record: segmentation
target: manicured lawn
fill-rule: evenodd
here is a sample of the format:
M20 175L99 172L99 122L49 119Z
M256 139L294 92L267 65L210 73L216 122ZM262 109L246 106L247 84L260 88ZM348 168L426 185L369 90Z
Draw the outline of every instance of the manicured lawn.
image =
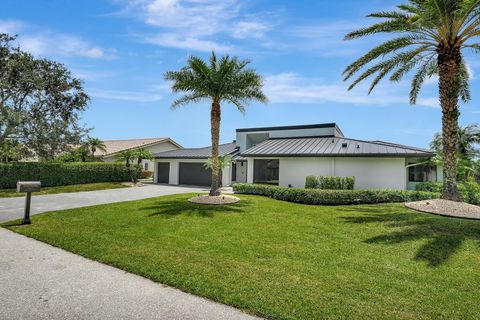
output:
M60 193L67 193L85 191L90 191L108 189L124 188L128 186L126 186L116 182L108 182L104 183L95 183L74 185L62 186L50 187L46 187L42 188L40 192L33 193L33 195L53 194ZM17 193L15 189L0 189L0 198L17 197L21 196L25 196L25 193Z
M426 215L409 210L398 204L327 207L301 205L255 196L241 196L242 202L228 207L201 206L187 203L188 195L175 195L144 200L54 212L34 216L32 226L18 226L10 222L8 227L12 230L79 254L190 292L243 309L252 313L275 319L476 319L480 316L480 222Z

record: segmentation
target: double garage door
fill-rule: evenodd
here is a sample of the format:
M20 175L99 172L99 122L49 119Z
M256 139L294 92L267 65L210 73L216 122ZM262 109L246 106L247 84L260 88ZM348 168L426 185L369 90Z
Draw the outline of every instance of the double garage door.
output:
M203 163L194 163L184 162L179 164L179 184L188 185L207 186L211 186L211 170L204 167ZM165 163L159 162L158 165L158 170L157 179L158 183L169 183L170 163L166 162Z

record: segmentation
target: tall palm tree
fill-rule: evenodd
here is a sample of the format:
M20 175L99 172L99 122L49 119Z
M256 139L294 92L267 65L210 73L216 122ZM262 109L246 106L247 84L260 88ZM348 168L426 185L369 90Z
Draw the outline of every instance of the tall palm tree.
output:
M93 157L95 156L95 152L98 150L105 152L106 152L106 146L103 141L97 138L95 138L89 137L86 143L87 145L90 149Z
M389 76L390 81L399 81L410 71L415 70L411 85L410 103L415 104L422 85L426 79L435 75L439 75L439 91L442 114L442 132L444 156L444 186L441 198L458 201L459 197L456 187L456 151L459 111L458 102L460 97L465 103L470 99L469 84L469 77L462 51L468 48L480 52L480 44L473 41L480 35L480 0L410 0L404 4L398 5L396 10L369 14L369 17L385 19L368 27L354 31L346 35L347 40L383 33L393 35L391 39L379 45L351 64L344 71L344 80L350 79L355 75L359 75L350 85L349 90L371 76L375 76L370 87L370 93L384 77Z
M172 90L175 94L181 92L185 94L173 102L172 108L176 108L191 103L196 103L207 100L211 103L210 113L211 121L211 133L212 151L211 155L212 167L212 181L210 193L211 196L219 195L219 163L218 156L221 114L221 103L225 102L233 104L241 113L245 113L246 105L251 101L256 100L266 104L267 98L262 91L263 84L262 77L254 70L246 67L251 63L247 60L240 60L236 57L223 56L219 60L213 51L208 62L193 56L188 59L187 65L178 71L170 71L165 73L165 80L173 81Z

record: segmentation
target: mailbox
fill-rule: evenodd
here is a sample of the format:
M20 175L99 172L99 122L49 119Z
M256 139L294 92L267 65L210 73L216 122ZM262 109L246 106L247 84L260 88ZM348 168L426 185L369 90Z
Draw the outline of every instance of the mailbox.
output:
M39 181L18 181L17 184L17 192L39 192L41 189L41 182Z
M30 213L31 197L31 193L33 192L37 192L41 190L41 182L39 181L18 181L17 184L17 192L27 192L25 204L24 217L22 223L25 224L30 224Z

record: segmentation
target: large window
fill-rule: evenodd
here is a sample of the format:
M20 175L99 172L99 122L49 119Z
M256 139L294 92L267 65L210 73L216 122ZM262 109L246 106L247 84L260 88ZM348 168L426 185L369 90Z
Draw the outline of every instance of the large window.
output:
M417 165L409 167L409 182L417 182L436 181L436 168L435 166L423 165L425 164L421 165Z
M254 183L265 184L269 184L278 185L279 181L279 159L267 159L263 160L255 159L254 162Z

